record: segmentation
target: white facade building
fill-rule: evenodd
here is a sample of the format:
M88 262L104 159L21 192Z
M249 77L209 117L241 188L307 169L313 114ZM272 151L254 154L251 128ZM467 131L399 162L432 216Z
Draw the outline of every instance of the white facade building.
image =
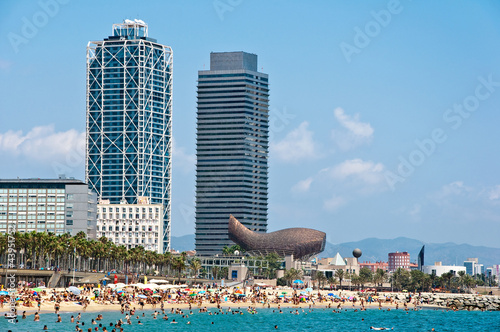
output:
M464 266L460 266L450 265L452 266L443 265L442 266L440 262L436 262L435 265L425 265L422 267L422 271L427 274L431 275L433 274L439 277L440 276L445 273L451 272L455 275L458 275L458 272L461 271L466 272L466 268Z
M147 250L163 253L163 204L150 204L148 199L144 197L140 197L137 204L127 204L126 202L119 204L110 204L109 200L102 200L97 206L97 238L104 236L116 245L122 245L129 249L140 246L144 247Z

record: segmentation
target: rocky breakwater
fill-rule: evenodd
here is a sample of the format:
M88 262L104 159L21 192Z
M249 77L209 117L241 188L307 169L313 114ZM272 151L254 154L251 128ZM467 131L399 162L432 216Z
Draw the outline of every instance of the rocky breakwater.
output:
M423 293L419 295L415 294L407 294L397 293L395 294L385 294L388 296L399 302L410 302L410 296L412 301L419 301L417 303L447 308L455 310L482 311L500 311L500 296L485 295L467 294L429 293Z

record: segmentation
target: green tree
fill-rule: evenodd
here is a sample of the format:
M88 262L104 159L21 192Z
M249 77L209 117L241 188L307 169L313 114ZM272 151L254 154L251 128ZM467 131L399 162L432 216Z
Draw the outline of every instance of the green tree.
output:
M273 252L266 255L264 259L267 263L267 277L271 279L275 277L276 273L276 270L280 268L281 266L281 260L278 254L277 254Z
M367 267L362 267L359 272L359 276L360 280L359 280L361 285L364 286L365 283L368 283L372 281L373 279L373 272Z
M451 291L451 281L454 275L451 271L449 272L443 273L441 276L442 279L444 284L448 290L449 291Z
M377 287L380 287L384 283L387 278L387 273L385 270L378 268L375 273L373 277L373 280Z
M314 279L318 282L318 289L322 289L324 285L324 282L327 281L327 277L325 275L322 271L317 271L315 275L313 275Z
M214 279L218 279L218 276L220 272L220 267L218 266L213 266L212 269L212 275Z
M289 286L290 285L291 286L293 281L299 279L301 279L302 275L302 271L294 268L292 268L290 269L285 271L284 277L285 281L286 279Z
M201 268L201 263L199 259L197 258L193 258L190 263L190 269L193 271L194 275L194 282L196 285L196 282L198 274L198 270L202 269Z
M183 257L182 256L178 256L173 259L172 265L174 269L175 270L177 271L178 281L179 285L180 284L181 274L182 272L186 267L187 266L185 261Z
M411 279L410 272L402 268L399 268L393 273L392 278L393 286L399 291L409 288Z
M333 276L328 278L328 282L330 286L330 288L334 288L332 287L337 283L337 279Z
M345 272L344 270L340 269L339 269L335 271L335 276L339 281L339 285L341 290L342 288L342 282L345 278L346 273Z

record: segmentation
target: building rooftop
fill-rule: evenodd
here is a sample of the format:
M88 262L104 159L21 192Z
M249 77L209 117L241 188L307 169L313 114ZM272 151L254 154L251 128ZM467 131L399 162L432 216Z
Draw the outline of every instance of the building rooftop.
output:
M0 179L0 186L5 185L9 185L10 188L14 184L18 185L41 184L64 184L83 185L87 185L83 181L72 178L45 179L35 178L30 178L26 179Z
M210 55L210 71L227 70L248 70L252 71L257 72L257 56L258 55L239 51L241 52L212 52Z

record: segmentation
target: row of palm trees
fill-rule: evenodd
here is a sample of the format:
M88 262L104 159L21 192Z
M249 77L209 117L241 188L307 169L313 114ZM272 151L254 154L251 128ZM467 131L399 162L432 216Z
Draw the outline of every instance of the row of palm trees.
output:
M408 271L401 268L397 270L391 275L386 271L378 268L374 274L368 267L362 267L357 275L340 269L335 271L334 275L329 278L325 276L324 272L318 271L312 274L312 280L318 287L323 288L327 282L332 286L338 283L342 289L342 282L346 280L350 280L350 285L354 285L357 287L362 287L367 284L371 284L378 288L382 286L384 282L390 282L393 288L397 290L426 291L431 291L432 289L441 288L450 291L457 291L468 292L482 280L466 274L465 272L461 271L456 275L451 272L445 273L440 276L426 274L417 270ZM304 271L291 268L285 272L284 279L288 285L292 285L293 280L302 278Z
M168 251L162 254L146 250L141 246L129 249L122 245L118 246L104 237L95 240L87 238L85 232L80 232L72 238L69 234L56 235L52 233L39 232L23 233L15 232L9 239L9 234L0 234L0 257L2 262L7 262L7 257L9 245L14 239L15 259L15 266L20 268L43 269L52 269L86 271L107 271L114 270L138 274L152 273L156 271L160 274L167 274L174 270L179 277L188 267L193 275L197 276L201 266L199 259L195 258L188 261L185 251L179 255L174 255Z

